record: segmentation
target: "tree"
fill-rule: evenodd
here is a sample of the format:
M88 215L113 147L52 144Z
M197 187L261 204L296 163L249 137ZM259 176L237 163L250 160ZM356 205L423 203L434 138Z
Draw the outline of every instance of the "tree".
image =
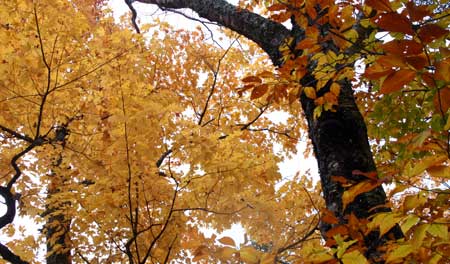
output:
M345 263L384 262L394 263L412 259L434 263L448 261L448 187L450 146L449 131L449 51L446 45L448 13L441 5L418 5L412 2L367 1L363 3L317 1L241 1L239 8L221 0L143 0L138 2L157 5L164 10L191 9L200 16L243 35L262 49L277 68L269 67L265 58L255 59L256 47L237 35L226 31L231 40L228 47L221 49L209 44L200 28L192 32L176 30L161 22L139 28L143 35L134 34L124 27L128 20L117 25L108 11L102 10L102 1L3 2L2 47L2 83L0 127L2 140L0 161L5 169L4 186L0 190L7 207L6 214L0 218L0 226L13 235L14 231L15 203L19 201L20 213L44 224L40 241L29 235L20 242L0 246L0 255L15 264L32 259L34 247L45 240L47 247L47 263L149 262L166 263L171 260L192 261L263 263L341 262ZM325 206L321 206L319 188L314 188L308 175L299 175L281 184L276 162L281 158L272 152L275 142L293 153L301 130L306 125L319 168ZM200 228L207 227L222 231L237 221L244 225L249 240L238 247L230 237L205 237ZM266 114L278 110L290 111L286 124L272 124ZM392 183L390 205L381 183ZM374 36L386 31L394 40L381 41ZM355 75L354 70L358 63L366 66L363 74ZM249 69L242 83L240 68ZM317 228L321 232L325 245L318 240ZM374 140L371 148L366 131ZM153 34L149 40L143 34Z

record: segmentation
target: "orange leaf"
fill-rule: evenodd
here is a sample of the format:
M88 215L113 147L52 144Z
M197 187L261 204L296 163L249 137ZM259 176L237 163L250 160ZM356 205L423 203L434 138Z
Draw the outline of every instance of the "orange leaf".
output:
M262 81L259 77L253 76L248 76L242 79L243 82L248 82L261 83Z
M391 13L386 13L381 15L377 23L382 29L392 32L398 32L407 34L412 35L414 34L414 30L413 32L411 23L408 18L402 15L395 12L389 12Z
M442 61L441 61L436 64L436 70L435 75L436 79L441 80L448 82L450 82L450 58L447 59Z
M345 209L347 205L353 201L358 195L369 191L381 184L381 183L376 182L369 180L365 180L353 186L343 193L342 197L343 209Z
M380 90L381 93L386 94L398 91L406 84L407 84L413 80L416 74L416 72L412 70L406 69L402 69L393 73L392 73L384 80Z
M226 236L221 238L218 241L223 244L226 245L234 247L236 246L235 243L235 241L231 238Z
M418 55L406 57L406 62L412 66L417 70L421 70L422 69L426 66L428 62L426 57L425 54L422 54Z
M348 179L342 176L331 176L331 180L335 182L340 182L338 183L346 184L348 183Z
M286 21L290 18L292 14L289 12L280 12L282 13L271 15L271 17L270 18L275 21L278 22L282 23Z
M432 177L445 178L450 179L450 166L441 165L439 166L433 166L428 168L427 171Z
M327 209L325 209L322 213L321 217L321 221L331 224L335 224L339 223L339 221L337 217L330 211Z
M393 69L389 68L385 68L379 64L376 64L372 66L368 68L367 67L363 76L371 80L376 80L380 79L380 78L393 73L394 71Z
M268 89L268 85L266 84L261 84L263 85L256 86L252 91L250 98L252 100L262 97L267 91Z
M305 39L301 41L296 45L296 49L298 49L302 50L310 48L314 46L317 42L315 39L309 38L305 38Z
M375 171L367 172L363 172L359 170L353 170L352 173L354 175L360 175L364 176L369 179L376 181L378 180L377 172Z
M366 0L365 3L367 5L375 9L380 11L384 11L391 12L392 10L392 9L388 0Z
M316 93L314 88L312 87L306 87L305 89L304 87L304 92L307 97L311 99L315 99L316 97Z
M402 56L407 55L414 55L422 53L423 48L422 44L419 43L413 40L393 40L388 42L381 45L381 46L386 52L391 53Z
M278 3L274 4L267 8L267 10L272 11L277 11L284 10L286 9L286 5Z
M342 225L339 225L332 228L326 232L326 237L332 237L338 234L342 235L340 236L346 236L344 235L348 234L348 228L346 226Z
M419 29L418 35L421 41L425 43L429 43L436 39L437 39L448 34L448 30L444 29L441 27L437 25L433 24L428 24Z
M436 93L433 101L435 106L436 111L441 114L441 110L445 114L450 107L450 87L447 86L447 87L441 89Z
M376 62L387 68L396 67L407 67L404 56L391 54L393 55L381 56L379 57Z
M422 20L425 16L430 16L431 14L431 13L428 9L428 5L417 6L414 4L415 3L411 1L406 4L407 10L412 21L418 21Z

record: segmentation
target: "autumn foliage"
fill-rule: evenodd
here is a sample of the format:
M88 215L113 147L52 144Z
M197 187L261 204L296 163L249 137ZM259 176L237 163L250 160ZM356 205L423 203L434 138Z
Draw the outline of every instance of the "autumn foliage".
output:
M449 219L450 185L450 51L448 47L450 14L444 3L424 4L412 1L369 0L365 1L272 1L240 0L239 8L251 10L280 23L290 23L302 29L303 39L287 38L279 48L282 60L276 69L256 45L237 34L224 29L214 33L223 36L220 48L208 28L177 29L158 18L140 27L141 34L135 33L129 15L116 20L104 1L19 1L2 1L0 33L0 144L1 194L7 212L0 219L2 235L0 256L14 263L41 263L59 259L77 263L368 263L366 235L375 230L382 236L398 225L404 236L399 239L392 238L379 249L379 263L448 263L450 259ZM302 96L314 102L314 118L338 110L343 81L352 81L356 100L365 120L377 171L352 170L353 179L336 174L331 179L345 190L342 199L343 210L357 201L357 196L384 185L391 210L361 219L350 213L343 222L325 207L317 179L309 173L294 172L290 175L281 175L277 163L294 155L311 156L312 146L298 153L297 145L308 139L308 128L298 99ZM244 243L220 233L237 223L245 229ZM319 223L332 226L322 238ZM287 118L281 122L272 116L281 111ZM25 226L18 216L34 224ZM323 43L334 47L324 52ZM303 82L311 75L315 83ZM39 248L48 248L44 255Z

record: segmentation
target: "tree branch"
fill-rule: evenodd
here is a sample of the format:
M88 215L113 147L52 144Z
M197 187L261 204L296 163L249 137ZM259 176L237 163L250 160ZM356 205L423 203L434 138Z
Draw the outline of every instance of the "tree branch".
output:
M196 12L201 17L217 23L243 35L257 44L268 54L275 65L281 65L282 61L279 59L282 57L279 51L279 47L287 37L291 36L291 32L281 24L251 12L228 3L224 0L136 0L139 2L149 4L155 4L164 9L168 8L173 9L177 9L188 8Z

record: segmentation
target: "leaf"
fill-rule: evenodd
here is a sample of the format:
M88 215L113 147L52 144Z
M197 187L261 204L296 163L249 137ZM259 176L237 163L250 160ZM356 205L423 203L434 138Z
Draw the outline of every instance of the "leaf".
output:
M416 6L414 2L412 1L410 1L406 3L406 7L409 15L412 21L421 21L424 17L429 16L433 13L428 10L428 7L430 6L426 5Z
M379 19L376 23L378 26L387 31L394 32L398 32L406 34L412 35L415 33L412 29L412 25L408 18L402 15L395 12L389 12L391 13L387 13L381 14Z
M353 186L344 192L342 196L343 209L345 209L349 203L353 202L356 197L360 194L367 192L377 187L381 183L374 182L370 180L365 180Z
M259 85L254 88L251 93L250 99L253 100L257 99L263 96L268 90L268 85L266 84L261 84L263 85Z
M436 67L436 71L435 75L436 79L441 80L448 82L450 82L450 58L444 60L439 62L435 65Z
M366 0L365 3L367 5L375 9L380 11L384 11L391 12L392 10L392 9L388 0Z
M335 224L339 223L339 221L337 217L330 211L326 209L325 208L322 212L321 218L320 218L323 222L331 224Z
M257 264L259 261L259 256L258 251L254 248L250 246L245 246L247 247L243 247L239 250L240 258L240 259L246 263L251 264Z
M340 93L340 85L338 83L334 82L331 84L330 91L337 97L338 97Z
M262 81L259 77L255 76L248 76L244 78L241 80L244 82L261 83L262 83Z
M381 78L382 77L386 76L395 72L395 70L390 68L386 68L384 67L380 64L374 64L373 66L366 68L365 72L364 72L363 76L371 80L377 80Z
M428 61L424 53L419 55L406 57L406 62L412 66L417 70L420 70L424 68L428 63Z
M276 3L272 5L267 8L268 11L277 11L284 10L288 7L284 4L278 3Z
M407 84L413 80L416 74L416 72L412 70L404 69L402 69L397 71L390 74L383 82L380 91L381 93L386 94L401 90L403 86Z
M446 113L450 107L450 86L448 86L438 90L434 96L433 102L437 112L440 113Z
M405 234L414 226L420 221L420 218L418 216L411 214L412 215L408 215L406 219L400 226L403 233L404 234Z
M354 175L360 175L365 176L365 177L374 181L377 181L378 179L378 175L376 171L367 172L363 172L359 170L353 170L352 173Z
M439 165L443 162L447 160L447 156L444 154L439 154L441 155L428 156L424 157L418 161L410 162L409 164L410 168L405 168L403 175L407 177L411 177L416 176L422 173L429 168L435 166Z
M411 243L415 250L421 247L424 239L426 235L426 231L428 230L429 226L429 224L422 224L417 227L414 230L413 236L411 240Z
M428 174L433 177L450 179L450 166L446 165L442 165L438 166L432 166L427 169Z
M401 260L413 252L414 248L410 245L406 244L407 245L402 245L398 246L392 251L387 253L387 257L386 261L387 263L391 263Z
M235 241L230 237L225 236L225 237L220 238L218 241L223 244L226 245L234 247L236 246L235 243Z
M416 55L422 53L423 49L423 45L420 43L413 40L392 40L381 45L382 49L387 52L390 53L400 56L409 55Z
M433 41L434 40L444 36L448 34L449 30L444 29L439 26L435 24L427 24L425 25L419 29L418 34L418 35L420 39L423 43L427 44Z
M391 212L386 212L388 213L380 213L376 214L374 218L372 220L368 225L369 229L373 230L378 227L380 232L379 236L381 237L382 236L388 232L398 223L401 218L396 214Z
M304 90L305 95L309 98L311 99L315 99L316 97L316 92L314 88L312 87L305 87Z
M446 224L437 224L433 223L428 227L427 232L436 237L438 237L444 240L448 240L448 225Z
M353 251L345 253L342 257L341 260L343 264L367 264L369 263L367 260L361 252L357 250L353 250Z
M308 49L313 47L317 44L317 40L315 39L309 38L305 38L296 45L296 49L305 50L303 49Z

